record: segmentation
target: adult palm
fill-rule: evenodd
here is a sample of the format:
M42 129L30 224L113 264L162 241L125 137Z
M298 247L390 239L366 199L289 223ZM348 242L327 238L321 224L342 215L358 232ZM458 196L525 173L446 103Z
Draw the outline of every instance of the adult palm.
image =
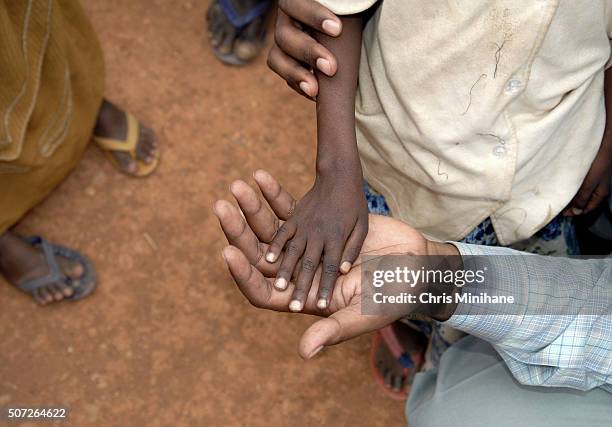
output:
M213 209L230 244L222 252L231 274L240 290L253 306L276 311L287 311L293 288L292 282L285 291L276 289L273 284L282 256L273 264L263 259L269 244L282 221L287 220L295 205L295 200L269 173L259 170L253 176L271 210L265 204L254 189L242 181L235 181L230 188L241 210L225 200L217 201ZM396 320L398 316L383 316L363 315L361 311L361 262L363 255L408 254L424 255L432 253L434 243L427 240L413 228L392 218L369 215L369 232L361 250L360 257L347 274L338 277L328 309L321 310L316 307L316 296L321 274L325 274L319 267L304 307L303 312L324 317L313 324L302 335L299 346L299 354L305 358L311 358L323 348L381 328Z

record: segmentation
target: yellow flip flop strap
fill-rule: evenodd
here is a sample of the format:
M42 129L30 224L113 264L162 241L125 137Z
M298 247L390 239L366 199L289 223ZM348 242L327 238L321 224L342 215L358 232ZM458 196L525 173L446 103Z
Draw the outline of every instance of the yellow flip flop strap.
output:
M139 122L128 112L126 112L127 128L127 138L124 140L94 136L94 140L103 150L110 151L129 152L134 158L136 154L136 147L138 143L139 131Z

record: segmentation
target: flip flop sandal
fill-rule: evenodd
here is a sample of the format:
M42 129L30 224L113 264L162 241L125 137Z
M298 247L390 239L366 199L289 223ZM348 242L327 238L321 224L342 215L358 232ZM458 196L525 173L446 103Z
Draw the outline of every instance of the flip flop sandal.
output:
M240 30L247 26L258 18L266 14L273 3L269 0L265 0L261 2L256 6L243 15L238 12L233 5L231 0L216 0L230 23L236 30ZM229 65L240 66L245 65L248 61L244 61L239 58L232 52L224 54L219 51L218 47L214 47L213 52L218 59L224 63ZM261 49L266 35L266 31L262 31L261 37L257 41L258 45L258 49Z
M33 296L35 291L40 288L56 283L63 283L69 285L73 290L72 296L68 297L64 297L64 300L75 301L82 299L92 293L96 286L96 276L94 266L87 257L71 249L55 244L50 243L45 239L39 236L32 236L24 239L25 242L42 251L49 269L49 274L43 277L23 281L17 285L19 289ZM77 262L82 265L84 271L82 277L78 280L73 280L62 272L58 263L56 257L60 257Z
M127 136L125 140L122 140L94 135L93 139L105 153L114 166L122 172L134 177L145 177L153 173L159 164L159 155L148 165L138 157L136 151L140 133L140 124L138 120L128 112L125 112L127 127ZM131 157L137 164L137 168L134 173L126 172L121 166L118 160L112 153L113 151L129 153Z
M390 325L375 333L371 346L370 361L373 374L376 382L387 396L394 400L403 401L407 400L414 375L419 371L424 362L424 351L418 351L408 354L400 343L391 325ZM404 387L400 387L389 388L384 376L378 367L378 352L383 344L387 349L397 360L402 365L403 369Z

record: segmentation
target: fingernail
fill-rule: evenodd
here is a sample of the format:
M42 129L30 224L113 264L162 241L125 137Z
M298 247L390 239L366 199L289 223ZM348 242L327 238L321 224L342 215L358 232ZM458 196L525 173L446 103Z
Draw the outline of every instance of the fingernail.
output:
M307 82L303 81L299 83L299 84L300 89L307 95L312 97L310 85Z
M336 21L329 19L327 19L322 22L322 27L325 32L332 36L336 36L340 34L341 28L340 24Z
M574 215L581 215L583 213L583 209L578 208L574 207L573 206L571 210Z
M266 254L266 260L271 263L273 263L275 260L275 255L271 252L270 252Z
M277 279L274 286L279 290L285 290L287 287L287 283L286 279L282 278L278 278L280 279Z
M327 300L324 298L322 298L317 301L317 307L322 310L327 308Z
M302 310L302 304L301 302L297 300L292 300L289 305L289 309L293 312L298 312Z
M351 263L347 261L346 261L341 264L340 271L345 274L346 273L350 271L351 267Z
M331 67L331 63L326 59L322 58L318 58L316 61L317 68L324 73L329 76L332 74Z
M319 346L313 350L309 356L309 359L312 358L318 354L324 347L325 346Z

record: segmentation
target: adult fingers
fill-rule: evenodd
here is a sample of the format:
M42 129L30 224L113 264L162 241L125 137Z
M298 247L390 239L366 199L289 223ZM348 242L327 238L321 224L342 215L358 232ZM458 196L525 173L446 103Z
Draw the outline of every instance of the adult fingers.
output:
M276 215L282 220L288 220L295 210L296 202L292 195L283 189L276 179L272 177L269 173L263 170L257 170L253 176L264 197Z
M252 266L244 253L236 247L229 246L223 249L223 256L228 266L231 275L241 291L251 304L259 308L264 308L279 311L287 311L290 299L290 294L286 292L279 292L274 289L272 285L272 279L267 279L262 275L260 271Z
M318 83L316 77L300 63L283 52L277 46L273 46L269 52L267 62L268 67L286 81L288 85L298 93L311 100L315 98L318 92Z
M393 322L395 318L388 316L370 316L361 314L360 305L352 305L336 312L327 318L322 319L316 322L307 329L301 337L298 349L301 356L305 359L310 359L320 352L324 347L336 344L372 331L377 330Z
M241 210L245 217L248 224L260 241L268 243L272 240L280 225L279 219L265 206L260 197L251 186L240 180L236 180L231 184L230 189L240 207Z
M304 25L333 37L340 35L342 30L342 24L339 18L326 8L315 1L309 0L279 0L279 8L281 12L285 14Z
M237 248L244 253L250 263L260 270L267 276L275 276L279 266L279 262L270 263L263 259L263 255L267 250L267 246L260 242L247 224L237 208L225 200L221 200L216 202L213 208L214 213L218 218L222 229L229 243Z
M309 293L317 268L319 264L323 249L323 241L312 239L308 240L306 249L303 256L299 273L295 285L289 307L290 310L297 313L303 309Z
M299 62L307 64L312 68L316 68L328 76L333 76L337 70L337 62L335 56L321 44L301 29L295 26L291 20L285 15L280 12L277 22L275 33L275 43L282 52Z
M341 258L340 271L345 275L350 269L359 256L362 247L368 232L367 227L367 218L364 226L358 221L347 241Z

